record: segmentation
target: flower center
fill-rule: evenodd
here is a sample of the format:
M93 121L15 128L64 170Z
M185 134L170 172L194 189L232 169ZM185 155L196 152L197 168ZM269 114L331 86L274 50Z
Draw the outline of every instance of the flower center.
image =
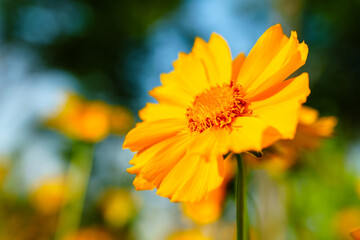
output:
M205 130L212 127L226 128L230 130L231 125L237 117L250 115L253 112L248 108L250 104L245 97L246 94L241 85L235 85L231 84L226 84L209 89L196 96L194 101L191 106L187 109L186 116L188 120L188 127L191 132L197 132L201 133Z

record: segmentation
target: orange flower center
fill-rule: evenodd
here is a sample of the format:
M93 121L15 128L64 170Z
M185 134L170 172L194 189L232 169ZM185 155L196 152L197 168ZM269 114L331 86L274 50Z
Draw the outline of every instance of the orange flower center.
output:
M237 117L250 115L252 112L248 107L250 104L245 97L246 94L241 85L235 85L231 84L225 84L222 86L217 86L203 92L195 97L195 99L191 106L187 109L186 116L188 120L188 127L191 132L197 132L201 133L208 128L215 127L230 129L231 125Z

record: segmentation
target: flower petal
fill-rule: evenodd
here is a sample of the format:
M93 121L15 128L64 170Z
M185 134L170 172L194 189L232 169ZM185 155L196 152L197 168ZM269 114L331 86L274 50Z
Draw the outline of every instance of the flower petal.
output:
M227 135L228 135L227 130L223 129L208 129L192 138L194 140L189 144L188 149L188 154L193 154L202 156L205 160L209 161L210 160L210 156L215 156L222 155L226 154L229 150L227 145L226 145L224 141Z
M245 60L245 58L246 58L244 53L240 53L233 61L232 66L232 75L231 80L236 81L238 75L243 64Z
M171 74L172 74L175 79L176 77L176 81L166 78L161 79L163 85L176 85L177 88L182 89L187 92L192 96L196 95L204 89L209 87L209 83L206 74L206 70L203 65L200 59L192 53L187 54L183 53L180 53L178 59L173 62L174 70Z
M202 63L206 73L209 84L213 87L216 86L230 83L231 71L231 56L230 51L226 42L220 35L213 33L210 38L209 43L206 42L200 38L196 38L192 52Z
M221 185L224 176L220 176L218 171L219 167L218 165L223 163L223 159L221 155L214 161L207 161L198 155L189 154L187 155L179 161L164 179L158 188L157 194L164 197L168 197L173 202L198 202L202 200L206 197L207 193L217 188Z
M151 190L155 188L155 186L147 181L139 174L135 177L135 178L133 182L133 186L134 185L136 190L138 191L143 190Z
M239 117L233 125L230 133L226 139L226 143L229 149L235 153L240 153L246 151L261 151L263 147L262 140L263 142L264 132L268 129L268 125L258 118L254 117Z
M220 77L217 81L219 85L225 84L229 84L231 76L232 68L232 59L230 50L226 41L224 38L219 35L215 33L213 33L210 38L209 41L208 45L211 52L214 57L214 60Z
M125 138L124 145L123 143L123 148L128 148L132 151L138 151L146 148L154 144L179 133L186 128L186 122L184 118L184 120L178 119L162 119L154 121L138 123L135 128L130 131Z
M174 105L180 107L188 107L189 105L193 100L193 98L191 94L180 88L175 85L161 85L163 86L156 87L150 91L149 90L149 95L150 95L156 99L160 104L167 104ZM161 79L174 78L174 74L170 73L168 74L163 74L161 75Z
M144 179L156 186L160 185L160 184L163 179L171 170L178 161L185 155L187 146L190 141L190 135L186 134L182 134L168 139L161 142L141 152L137 156L137 160L134 160L135 166L127 170L132 173L141 173Z
M297 77L280 83L275 86L269 91L256 97L251 104L251 108L253 111L254 116L258 117L281 133L282 137L291 139L295 136L296 127L298 122L301 105L306 99L310 92L309 86L308 73L304 73Z
M171 118L175 118L184 119L185 117L185 113L186 111L182 108L173 105L165 104L161 104L147 103L145 107L141 110L139 112L139 117L144 121L152 121Z
M237 83L241 84L247 91L249 95L255 95L260 93L273 85L286 79L291 74L305 63L309 49L305 43L300 44L297 38L296 32L293 31L289 39L283 33L281 26L277 24L266 31L259 39L247 57L241 69L237 78Z

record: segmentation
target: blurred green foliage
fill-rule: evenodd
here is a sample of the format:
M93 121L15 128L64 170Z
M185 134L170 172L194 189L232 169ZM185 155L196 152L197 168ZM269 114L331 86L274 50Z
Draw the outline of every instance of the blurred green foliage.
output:
M93 97L95 95L105 96L109 100L116 103L128 103L128 100L136 97L139 84L132 73L137 71L136 66L131 69L129 62L134 55L143 56L147 53L143 45L150 27L156 20L174 10L180 1L153 0L115 1L107 0L103 1L89 0L32 0L28 1L18 0L1 0L0 11L4 42L28 45L37 51L48 66L63 69L70 72L76 76L88 94Z
M360 75L360 46L357 41L360 37L360 23L359 19L360 5L360 1L354 0L348 0L343 2L336 0L330 0L325 2L320 0L304 0L302 4L301 13L302 36L309 45L309 60L306 66L306 70L310 71L310 76L312 83L311 88L312 92L309 99L308 104L320 110L323 115L336 115L341 119L340 124L346 127L347 133L353 137L358 135L360 112L355 109L360 101L359 88L360 90L360 81L358 80Z

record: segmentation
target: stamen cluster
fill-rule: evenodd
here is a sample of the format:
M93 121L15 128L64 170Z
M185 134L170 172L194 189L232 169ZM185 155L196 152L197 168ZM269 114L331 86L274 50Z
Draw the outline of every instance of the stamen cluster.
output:
M188 127L191 132L196 132L201 133L207 129L213 127L224 128L231 129L231 125L237 117L251 115L252 111L248 108L250 104L245 97L246 94L241 85L235 85L231 84L225 84L222 86L217 86L207 90L196 96L192 106L187 109L186 114L188 121Z

